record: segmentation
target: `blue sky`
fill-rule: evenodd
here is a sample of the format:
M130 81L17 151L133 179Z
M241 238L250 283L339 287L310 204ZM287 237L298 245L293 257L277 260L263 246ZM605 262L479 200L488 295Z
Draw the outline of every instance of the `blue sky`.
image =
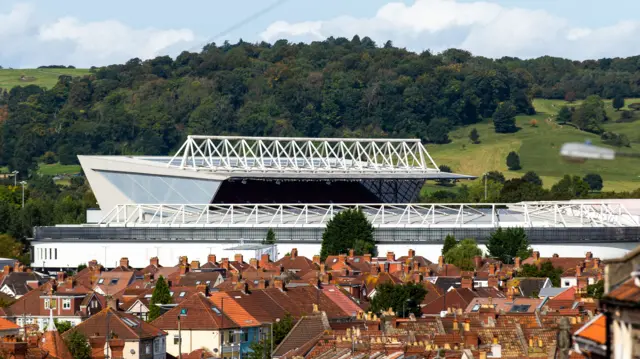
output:
M346 0L290 0L277 8L226 36L232 42L242 38L248 41L275 40L283 37L295 41L311 41L333 36L370 36L380 43L390 38L396 45L419 51L427 49L440 51L449 47L460 47L488 57L513 56L534 57L548 54L578 59L597 57L629 56L640 52L637 39L640 34L640 1L624 0L597 1L592 0ZM148 58L164 54L174 55L185 49L195 50L215 35L269 4L275 0L238 0L232 1L210 0L183 0L179 2L163 0L117 0L105 1L67 0L56 2L48 0L2 0L0 4L0 66L25 67L47 64L73 64L79 66L101 65L124 61L132 57Z

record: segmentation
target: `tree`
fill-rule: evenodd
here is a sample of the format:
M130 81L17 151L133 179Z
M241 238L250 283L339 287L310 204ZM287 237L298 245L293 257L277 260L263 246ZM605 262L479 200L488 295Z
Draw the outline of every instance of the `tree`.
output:
M79 264L76 270L76 272L79 272L88 267L87 266L87 265L83 263L81 264Z
M157 281L151 297L148 315L148 321L150 322L154 320L160 316L161 312L159 304L172 304L172 299L168 285L163 276L160 276Z
M505 183L505 177L501 172L497 171L489 171L485 175L488 180L492 180L498 183L502 183L501 184Z
M62 334L72 328L70 321L60 321L56 319L54 321L57 331L61 334Z
M526 264L522 266L518 273L518 277L545 278L549 278L554 287L560 287L560 282L561 276L564 271L564 268L555 268L551 262L547 261L537 265Z
M444 144L450 142L448 135L450 128L450 124L446 119L442 119L438 118L433 120L427 125L426 129L428 140L433 143L440 144Z
M380 313L390 308L400 316L407 317L411 312L415 315L420 315L420 305L428 291L420 284L411 282L404 284L394 284L390 282L377 285L375 295L372 300L370 310L376 313Z
M587 183L591 191L598 191L602 190L603 186L603 180L601 176L599 174L589 173L583 179L584 182Z
M470 139L472 143L477 144L479 143L479 140L480 136L476 128L474 128L470 131L469 135L469 139Z
M493 115L494 129L496 133L513 133L517 131L516 122L515 124L516 109L514 105L510 102L504 102L498 106L496 110Z
M590 189L589 185L585 182L578 176L573 176L565 175L562 179L552 186L551 191L551 195L553 199L560 200L567 200L579 198L582 198L588 195Z
M507 156L506 159L506 163L510 171L511 170L517 170L521 169L520 160L519 156L515 151L511 151Z
M513 264L515 257L520 257L521 259L525 259L529 257L532 250L529 245L529 241L523 228L499 228L490 235L487 245L487 249L490 256L499 260L506 264Z
M567 106L562 106L559 111L556 118L556 122L560 124L570 123L572 119L572 110Z
M475 267L474 257L478 256L482 256L482 250L478 246L475 240L471 239L465 239L461 241L454 247L448 250L444 257L446 263L455 265L457 267L463 270L473 270Z
M274 348L282 342L293 327L295 325L293 316L289 313L286 313L284 317L279 320L281 321L276 321L273 325L273 330Z
M458 243L454 236L450 234L448 234L445 238L443 247L441 252L443 256L451 249L455 247Z
M65 341L66 344L73 358L74 359L91 359L91 347L86 337L80 332L74 329L68 336Z
M540 177L536 173L532 171L528 171L520 178L524 181L531 184L542 187L543 183Z
M265 238L265 239L263 242L263 244L267 244L272 245L276 243L276 240L275 233L270 227Z
M439 165L438 167L441 173L451 173L452 171L450 167L446 165ZM452 181L449 179L437 179L436 182L440 185L450 185Z
M601 299L604 294L604 282L603 280L599 280L599 281L591 285L587 285L587 297L597 299Z
M547 195L547 191L540 186L527 182L522 179L517 178L506 181L500 193L500 202L511 203L525 201L533 201L542 200Z
M572 115L572 122L579 128L584 131L595 133L602 133L602 128L601 126L607 119L604 103L599 96L592 95L586 98Z
M576 99L576 93L573 91L568 91L565 95L564 99L566 102L573 103Z
M373 236L374 228L364 214L360 209L348 209L342 211L337 214L328 222L325 230L322 236L321 252L320 254L323 261L328 255L337 255L344 252L347 248L353 248L357 255L370 254L376 255L375 241Z
M259 341L250 344L250 349L249 353L242 356L249 359L271 359L271 341L268 339Z
M19 242L10 236L5 234L0 234L0 257L17 259L21 257L23 253L24 246Z
M625 101L624 97L619 95L617 95L617 96L613 98L612 104L613 108L617 111L624 107Z

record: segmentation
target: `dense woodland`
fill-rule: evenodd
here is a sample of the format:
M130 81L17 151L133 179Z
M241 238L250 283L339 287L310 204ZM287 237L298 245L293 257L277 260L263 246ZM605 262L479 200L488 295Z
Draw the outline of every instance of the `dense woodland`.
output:
M466 51L451 49L437 55L427 51L419 54L395 47L389 42L380 47L367 37L335 38L309 44L293 44L283 40L275 43L207 45L200 53L183 52L175 60L167 56L145 61L133 59L124 64L91 69L93 75L80 78L62 76L56 86L47 91L34 85L13 88L0 96L0 103L7 111L0 111L0 164L24 173L35 168L37 161L46 153L62 163L75 163L77 154L167 154L175 150L188 134L295 135L314 136L410 136L437 143L446 141L446 133L457 126L473 124L484 118L531 114L535 111L531 103L532 97L581 99L594 94L606 99L618 96L640 97L640 58L590 60L581 62L549 57L527 60L504 58L497 60L474 56ZM514 127L495 125L506 133Z

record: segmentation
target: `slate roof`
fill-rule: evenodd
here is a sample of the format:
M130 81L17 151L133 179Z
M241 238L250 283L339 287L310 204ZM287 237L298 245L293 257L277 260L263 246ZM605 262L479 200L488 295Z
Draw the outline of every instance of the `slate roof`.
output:
M521 295L527 297L533 297L538 295L547 281L547 278L513 278L518 280L519 284L518 286L520 290Z
M304 356L312 347L314 339L316 340L327 330L332 329L329 325L328 320L321 312L315 315L302 317L294 326L285 338L275 349L273 355L275 357L279 357L291 351L298 351L296 354Z
M0 288L6 285L10 288L12 292L16 294L16 296L21 296L35 288L26 283L32 281L38 283L38 285L41 285L47 281L44 277L34 272L12 272L2 278L2 283L0 283Z
M539 297L554 297L563 292L567 289L566 288L548 287L547 288L543 288L540 290Z

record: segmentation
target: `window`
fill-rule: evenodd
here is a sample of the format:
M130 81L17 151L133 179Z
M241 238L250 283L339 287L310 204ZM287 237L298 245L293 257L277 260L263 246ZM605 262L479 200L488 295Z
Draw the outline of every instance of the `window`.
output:
M71 308L71 299L67 298L62 300L62 309L66 309L67 310Z
M570 286L570 282L569 281L565 281L564 284L565 288L566 287Z
M229 331L231 332L228 332L228 336L229 338L228 343L234 343L234 336L235 336L233 331Z
M49 250L49 258L52 259L53 259L52 253L52 249L50 247Z
M43 249L44 253L44 258L46 261L47 257L47 252L46 248Z
M195 283L196 285L200 285L201 283L201 281L196 281Z
M151 354L152 350L152 347L150 343L147 343L145 347L145 350L146 354Z
M184 297L186 293L187 292L180 292L179 297Z
M26 318L25 323L28 324L33 324L33 318L29 317L30 318Z
M104 282L104 278L100 278L98 281L98 284L103 284Z
M244 330L242 334L243 336L243 340L244 342L248 342L249 340L249 333L247 329L245 332Z
M208 285L211 283L210 279L209 281L208 279L205 283Z
M20 326L24 325L23 324L23 322L22 318L17 318L16 320L16 324Z
M160 351L160 341L161 340L157 339L155 340L154 341L154 353L159 353Z
M170 291L170 296L173 297L174 293L173 291Z
M50 306L50 300L49 298L45 298L44 301L44 309L51 309Z
M178 345L180 341L180 339L178 335L174 335L174 342L173 340L174 345Z
M110 283L111 285L115 285L117 284L119 279L118 278L115 278L111 279Z
M57 261L57 248L54 249L55 258Z

